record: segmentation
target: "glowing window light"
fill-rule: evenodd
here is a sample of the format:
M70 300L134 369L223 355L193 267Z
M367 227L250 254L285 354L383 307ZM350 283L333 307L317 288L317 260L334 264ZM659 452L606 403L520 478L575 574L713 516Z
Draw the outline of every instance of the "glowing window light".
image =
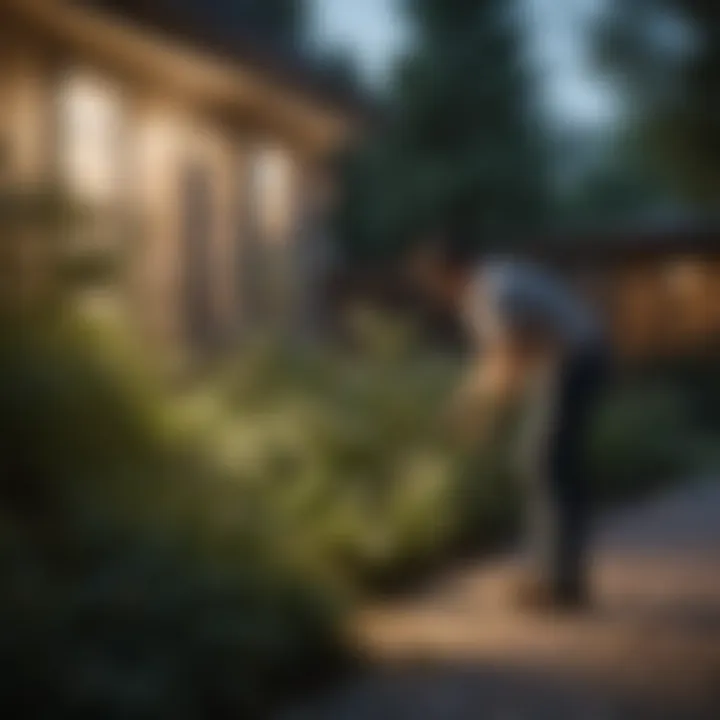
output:
M703 268L701 264L690 261L675 261L667 269L667 280L671 288L680 295L685 296L696 293L703 283Z
M277 148L265 148L259 152L256 158L254 172L255 192L253 201L257 206L257 212L261 228L267 235L268 239L274 242L283 242L287 237L290 229L292 209L292 171L290 159L286 153Z
M119 144L121 108L118 94L108 84L97 78L80 72L68 74L60 88L60 139L59 146L63 176L71 191L85 201L103 203L112 200L118 188L120 151Z
M707 280L706 270L702 262L690 260L678 260L669 265L667 269L667 281L671 295L676 326L678 334L689 336L698 336L710 329L712 322L712 316L710 290Z

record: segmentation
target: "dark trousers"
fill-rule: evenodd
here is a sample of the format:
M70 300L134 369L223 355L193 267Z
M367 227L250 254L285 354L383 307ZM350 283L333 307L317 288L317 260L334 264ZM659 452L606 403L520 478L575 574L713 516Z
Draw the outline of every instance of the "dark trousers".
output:
M527 537L531 572L560 600L575 601L586 593L587 560L592 500L586 449L590 425L607 373L606 353L602 347L593 346L568 354L562 365L551 417L526 473L527 509Z

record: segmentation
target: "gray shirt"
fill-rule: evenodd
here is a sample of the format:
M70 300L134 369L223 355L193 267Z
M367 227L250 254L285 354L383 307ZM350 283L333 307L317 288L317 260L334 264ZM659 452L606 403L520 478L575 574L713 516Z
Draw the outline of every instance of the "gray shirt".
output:
M483 263L468 287L464 310L471 333L480 342L492 341L493 334L528 328L551 332L572 348L584 347L599 339L600 329L591 311L579 297L550 272L529 263L505 260L496 260Z

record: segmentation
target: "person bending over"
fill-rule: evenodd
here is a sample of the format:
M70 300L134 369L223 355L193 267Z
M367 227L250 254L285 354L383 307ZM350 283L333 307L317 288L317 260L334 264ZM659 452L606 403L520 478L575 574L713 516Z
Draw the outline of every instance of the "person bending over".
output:
M425 270L424 279L454 305L468 331L474 357L453 402L451 416L458 428L471 424L480 434L505 403L515 399L522 409L516 457L524 502L526 551L524 567L514 587L515 599L521 604L571 608L581 606L588 600L588 554L591 502L586 452L588 429L609 367L607 346L598 320L581 299L555 275L534 264L510 259L488 259L468 271L436 258Z

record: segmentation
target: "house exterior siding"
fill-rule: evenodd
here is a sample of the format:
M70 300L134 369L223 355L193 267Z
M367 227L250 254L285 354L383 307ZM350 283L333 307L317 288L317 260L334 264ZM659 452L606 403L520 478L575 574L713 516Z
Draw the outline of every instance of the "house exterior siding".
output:
M8 156L3 175L11 183L40 186L52 182L74 189L73 172L83 172L82 160L67 163L69 141L62 124L71 101L67 85L77 78L88 78L86 90L98 105L105 90L115 98L121 131L115 136L105 162L116 176L109 203L132 217L130 237L124 237L126 261L119 290L139 330L147 339L186 355L235 343L245 331L274 322L296 329L310 306L301 306L319 279L303 254L312 251L313 238L321 238L322 217L310 209L314 197L308 189L330 146L315 146L277 124L268 124L252 108L253 99L242 98L243 111L183 92L181 82L164 84L151 73L129 72L124 64L72 41L51 39L27 21L16 26L3 22L0 38L2 65L0 72L0 138ZM201 297L209 331L201 342L191 331L187 299L189 277L206 297ZM273 160L280 175L267 178L264 186L251 185L252 163L259 159L271 176ZM203 207L199 207L198 192L188 194L186 178L193 171L202 189ZM98 187L101 168L94 167L89 187ZM181 69L191 61L178 53L177 67ZM83 154L81 129L77 152Z

